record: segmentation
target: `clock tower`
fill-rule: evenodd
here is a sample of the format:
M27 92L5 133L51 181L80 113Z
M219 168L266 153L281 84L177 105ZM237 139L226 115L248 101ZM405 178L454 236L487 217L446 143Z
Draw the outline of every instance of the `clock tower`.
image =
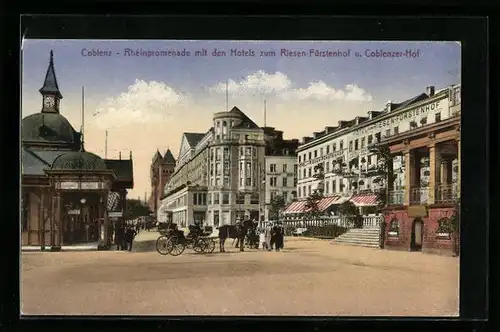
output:
M53 59L53 52L51 49L50 54L50 59L49 66L46 73L45 80L43 86L39 91L42 95L42 113L59 113L60 101L63 98L59 90L55 73Z

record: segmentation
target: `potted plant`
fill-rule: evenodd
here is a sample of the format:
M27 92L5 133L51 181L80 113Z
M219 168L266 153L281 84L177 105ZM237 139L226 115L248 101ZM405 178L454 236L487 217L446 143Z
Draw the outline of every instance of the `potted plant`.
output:
M412 129L417 127L417 122L413 120L410 122L410 128L412 128Z
M427 122L427 118L425 117L421 118L420 121L421 125L425 125Z
M361 163L363 163L363 165L366 161L365 157L362 157L361 159Z

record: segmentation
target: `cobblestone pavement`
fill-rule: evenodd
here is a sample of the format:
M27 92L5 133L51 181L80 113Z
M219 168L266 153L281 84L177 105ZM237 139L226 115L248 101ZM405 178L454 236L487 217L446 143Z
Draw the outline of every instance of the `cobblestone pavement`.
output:
M418 253L391 251L342 245L333 245L323 240L287 238L283 252L269 252L250 250L241 253L231 246L231 240L226 242L227 253L197 254L188 249L179 257L161 256L154 249L154 241L159 235L155 232L144 232L138 235L135 251L64 252L60 253L32 252L22 254L22 313L27 314L62 314L109 315L113 314L148 315L380 315L449 316L458 314L459 262L457 258Z

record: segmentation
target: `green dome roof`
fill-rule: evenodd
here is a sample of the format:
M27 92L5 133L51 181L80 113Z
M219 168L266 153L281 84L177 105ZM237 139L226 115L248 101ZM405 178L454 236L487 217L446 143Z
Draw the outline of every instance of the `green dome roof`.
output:
M24 118L21 123L21 136L23 142L34 142L57 143L61 143L74 144L78 134L75 131L67 119L59 113L35 113Z
M52 170L91 170L100 171L107 170L106 164L103 159L96 155L92 153L83 151L74 151L63 154L55 159L52 165Z

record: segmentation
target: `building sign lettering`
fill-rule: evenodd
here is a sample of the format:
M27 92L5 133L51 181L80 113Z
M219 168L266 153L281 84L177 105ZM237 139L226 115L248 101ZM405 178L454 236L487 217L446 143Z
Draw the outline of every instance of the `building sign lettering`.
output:
M311 159L303 162L298 165L301 167L306 166L312 164L316 164L316 163L324 161L328 159L336 159L341 158L345 161L345 154L344 156L345 148L344 150L336 151L317 158Z
M95 190L100 188L101 187L102 187L100 182L82 182L81 185L81 189L84 190Z
M437 100L437 101L415 108L409 110L401 113L397 115L377 122L364 128L358 130L354 132L354 135L362 135L377 129L380 129L391 125L395 125L403 121L408 120L414 120L417 116L424 115L428 114L430 111L434 111L440 108L440 104L442 100Z
M77 182L61 182L60 184L60 188L62 189L71 190L79 189L79 183Z

